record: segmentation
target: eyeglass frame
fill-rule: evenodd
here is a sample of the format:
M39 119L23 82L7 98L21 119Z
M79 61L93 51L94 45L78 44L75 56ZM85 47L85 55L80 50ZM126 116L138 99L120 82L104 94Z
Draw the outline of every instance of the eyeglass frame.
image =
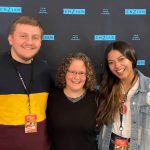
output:
M87 74L81 71L79 72L75 71L67 70L67 72L74 76L76 75L83 76L81 77L85 76L85 78Z

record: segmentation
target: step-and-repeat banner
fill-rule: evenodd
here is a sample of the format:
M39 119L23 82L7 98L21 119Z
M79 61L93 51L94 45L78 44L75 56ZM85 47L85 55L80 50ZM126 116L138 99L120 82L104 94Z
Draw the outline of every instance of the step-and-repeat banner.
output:
M138 60L137 63L138 67L145 75L150 76L150 71L149 67L150 63L150 51L149 53L150 45L150 0L132 0L128 1L112 0L93 0L91 1L83 0L19 0L0 0L0 53L10 50L7 40L8 31L10 23L17 17L21 15L28 15L32 16L36 18L40 21L44 28L43 43L38 57L41 57L49 62L54 76L60 62L65 55L71 52L83 52L87 54L92 60L98 77L101 71L101 65L104 51L108 43L112 42L116 40L124 40L132 44L134 47L138 56Z

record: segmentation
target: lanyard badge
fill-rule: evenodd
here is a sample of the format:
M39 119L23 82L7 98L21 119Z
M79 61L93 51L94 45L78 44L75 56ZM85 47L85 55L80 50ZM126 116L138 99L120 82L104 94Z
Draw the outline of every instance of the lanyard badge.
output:
M25 115L25 133L32 133L37 132L37 115L33 114L28 114L30 115Z
M12 59L11 54L9 55L12 62L13 67L15 70L17 74L18 79L19 78L23 88L28 97L28 106L29 114L27 115L25 115L25 133L32 133L37 132L37 115L33 114L31 114L30 97L30 93L32 86L33 82L32 84L33 74L33 61L31 64L31 71L30 78L31 76L30 83L30 84L28 88L27 87L24 81L22 76L14 62L13 57Z
M115 139L115 145L114 150L128 150L129 145L128 144L128 140L126 139Z

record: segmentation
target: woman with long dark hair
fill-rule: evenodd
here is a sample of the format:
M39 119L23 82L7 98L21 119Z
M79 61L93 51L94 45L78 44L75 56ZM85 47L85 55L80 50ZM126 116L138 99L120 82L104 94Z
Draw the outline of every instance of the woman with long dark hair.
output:
M99 141L99 150L149 150L150 144L150 83L150 78L146 77L136 68L136 64L137 60L134 48L126 42L122 41L117 41L108 45L105 52L105 58L104 71L100 86L99 94L97 98L98 102L97 122L99 125L103 125L103 128L101 129Z

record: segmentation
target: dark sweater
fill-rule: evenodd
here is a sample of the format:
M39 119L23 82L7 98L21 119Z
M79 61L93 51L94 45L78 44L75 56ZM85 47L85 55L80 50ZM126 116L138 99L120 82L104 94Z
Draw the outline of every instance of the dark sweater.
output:
M75 103L72 102L67 99L62 90L54 90L49 96L48 104L47 108L48 127L51 133L53 142L53 149L56 150L97 150L96 137L95 129L96 123L95 118L96 114L96 110L95 93L90 93L92 92L87 91L86 95L79 101Z
M41 61L35 59L33 62L33 77L32 89L30 95L31 113L36 114L37 116L37 133L25 133L25 128L24 121L25 115L29 114L28 103L28 97L23 87L15 69L14 68L11 60L8 54L9 53L5 53L0 56L0 111L0 150L49 150L50 145L50 141L48 140L48 136L46 127L45 112L47 99L50 86L50 73L47 64ZM31 64L23 64L18 62L14 62L18 70L21 74L26 85L28 88L31 78Z

